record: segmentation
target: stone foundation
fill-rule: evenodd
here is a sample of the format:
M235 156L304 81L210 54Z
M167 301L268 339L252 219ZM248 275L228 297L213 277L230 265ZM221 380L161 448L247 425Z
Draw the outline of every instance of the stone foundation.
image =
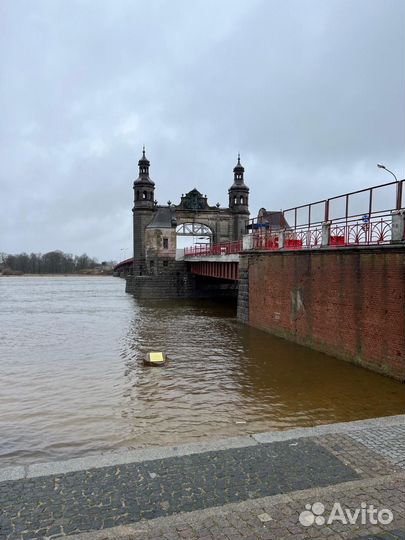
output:
M233 281L197 276L193 275L188 267L188 263L181 261L168 261L167 266L163 266L163 260L158 263L154 269L156 273L147 275L131 275L126 278L126 292L133 294L137 299L204 298L237 298L237 283Z
M187 272L187 264L181 261L170 261L166 267L162 265L156 268L154 274L144 275L131 275L126 278L126 292L133 294L136 298L143 299L154 298L158 299L177 298L188 298L193 296L193 292L195 288L195 278L191 274Z

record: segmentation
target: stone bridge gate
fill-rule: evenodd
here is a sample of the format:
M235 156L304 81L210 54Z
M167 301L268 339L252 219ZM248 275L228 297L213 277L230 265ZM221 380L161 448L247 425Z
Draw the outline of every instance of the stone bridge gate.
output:
M133 259L131 275L127 279L127 291L138 297L182 297L207 295L214 288L220 294L234 294L236 287L235 283L216 283L210 288L207 280L204 287L196 287L196 276L192 274L182 256L177 249L177 238L182 235L201 236L209 246L220 243L226 243L240 240L244 234L249 216L249 189L244 180L244 170L239 157L233 171L233 181L228 190L228 207L222 207L219 203L210 205L206 196L195 188L182 195L178 204L168 201L167 205L159 205L155 199L155 184L149 176L150 163L143 148L142 156L139 162L139 177L134 181L133 232Z

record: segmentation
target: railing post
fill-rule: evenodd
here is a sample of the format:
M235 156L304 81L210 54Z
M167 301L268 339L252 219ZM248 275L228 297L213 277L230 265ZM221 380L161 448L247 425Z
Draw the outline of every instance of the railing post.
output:
M330 243L330 241L331 221L324 221L322 224L322 232L321 247L328 247Z
M325 210L324 215L324 222L328 222L329 220L329 199L325 201L325 205L324 210Z
M402 201L402 193L403 185L404 181L402 180L398 182L397 183L396 202L396 210L400 210L401 209Z

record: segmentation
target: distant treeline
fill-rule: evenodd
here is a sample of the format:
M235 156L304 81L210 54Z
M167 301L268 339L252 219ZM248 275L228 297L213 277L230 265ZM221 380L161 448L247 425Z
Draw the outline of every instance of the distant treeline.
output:
M58 250L43 254L33 253L29 254L25 253L15 254L10 254L0 253L0 271L4 274L9 271L13 272L35 274L67 274L80 272L93 269L99 265L97 259L91 258L86 254L75 256Z

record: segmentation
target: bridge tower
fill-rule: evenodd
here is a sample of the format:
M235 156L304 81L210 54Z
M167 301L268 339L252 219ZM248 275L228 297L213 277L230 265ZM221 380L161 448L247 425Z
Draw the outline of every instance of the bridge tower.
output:
M240 240L245 232L245 225L246 221L249 217L249 210L248 206L249 202L249 188L244 182L244 172L245 170L240 161L240 154L238 154L238 161L233 170L234 174L234 182L228 191L229 195L229 208L233 215L232 240Z
M145 147L143 147L142 156L138 163L139 169L139 176L133 183L134 195L133 220L133 243L134 275L144 274L146 267L145 260L146 256L145 251L145 231L146 227L151 221L154 215L155 209L154 191L155 185L149 176L149 171L150 163L145 154Z

